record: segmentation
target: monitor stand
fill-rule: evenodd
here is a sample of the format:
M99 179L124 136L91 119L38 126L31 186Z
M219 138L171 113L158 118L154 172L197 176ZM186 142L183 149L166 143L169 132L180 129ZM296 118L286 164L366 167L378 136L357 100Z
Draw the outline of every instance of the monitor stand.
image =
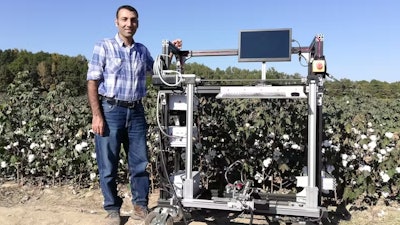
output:
M266 79L266 75L267 69L266 62L262 62L261 75L261 79L257 84L257 86L263 86L267 85Z

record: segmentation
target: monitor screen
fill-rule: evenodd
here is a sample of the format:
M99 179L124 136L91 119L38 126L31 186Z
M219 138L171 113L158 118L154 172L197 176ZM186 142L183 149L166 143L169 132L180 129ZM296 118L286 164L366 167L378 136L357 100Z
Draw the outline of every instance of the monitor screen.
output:
M281 29L259 30L246 30L240 31L239 40L238 62L268 62L287 61L291 61L291 45L292 41L291 34L291 29L290 28L286 29Z

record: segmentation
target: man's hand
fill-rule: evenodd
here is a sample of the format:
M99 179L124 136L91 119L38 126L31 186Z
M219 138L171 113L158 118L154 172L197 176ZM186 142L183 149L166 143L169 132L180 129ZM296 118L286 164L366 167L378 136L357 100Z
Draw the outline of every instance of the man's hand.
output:
M182 47L182 40L180 39L176 39L174 40L170 43L175 44L173 45L179 49L183 48Z

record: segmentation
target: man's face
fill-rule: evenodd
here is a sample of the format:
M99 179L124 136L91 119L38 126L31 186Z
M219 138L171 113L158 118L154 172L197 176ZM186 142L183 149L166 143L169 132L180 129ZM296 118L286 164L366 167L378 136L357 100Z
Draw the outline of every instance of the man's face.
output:
M121 9L118 13L118 17L115 21L116 25L118 28L119 33L124 37L129 38L133 36L136 32L137 29L139 25L139 22L136 14L133 12L126 9Z

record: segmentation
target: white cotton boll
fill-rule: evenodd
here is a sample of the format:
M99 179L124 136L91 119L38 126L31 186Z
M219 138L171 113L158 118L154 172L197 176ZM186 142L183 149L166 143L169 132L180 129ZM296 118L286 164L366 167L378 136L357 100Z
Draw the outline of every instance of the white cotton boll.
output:
M378 144L374 141L370 142L368 145L368 149L371 151L373 151L377 145Z
M389 193L387 192L382 192L382 196L385 198L387 198L389 195Z
M330 127L327 131L327 133L332 134L333 134L333 129L331 128Z
M336 146L332 146L333 149L337 152L341 151L340 150L340 147Z
M269 134L268 137L269 138L275 138L275 132L274 134L273 132Z
M2 168L6 168L8 166L6 162L5 161L1 161L0 166Z
M35 149L33 148L39 147L39 145L35 143L31 143L30 145L30 149Z
M324 147L330 147L332 143L332 141L328 140L324 140L322 144Z
M291 148L296 150L300 150L300 146L296 144L293 144L291 147Z
M19 142L17 142L19 141L15 142L11 145L14 147L15 147L19 146Z
M389 175L385 173L384 172L381 176L381 177L383 181L384 183L385 181L385 183L389 181L390 179Z
M84 141L81 143L82 148L83 147L84 148L88 147L88 143Z
M22 125L26 125L28 123L26 121L22 121Z
M354 165L350 165L348 166L349 170L354 170Z
M371 141L376 141L377 140L377 136L375 135L370 135L370 137L369 137Z
M379 150L380 154L385 155L386 155L387 151L385 149L381 149Z
M96 176L97 177L96 173L90 173L90 180L93 180L91 181L95 180Z
M380 164L383 160L383 156L379 153L377 154L378 160L378 161Z
M268 168L272 162L272 158L268 158L263 161L263 166L266 168Z
M285 149L289 148L290 142L284 142L283 145L284 150Z
M42 148L45 148L46 144L44 143L40 144L41 149Z
M367 137L367 136L363 134L360 136L361 140L368 138Z
M347 100L346 103L347 104L351 103Z
M393 137L393 133L390 132L386 132L385 134L385 138L386 136L387 138L392 139Z
M92 151L91 156L93 159L96 159L96 154L97 153L93 152Z
M374 129L372 128L370 128L367 130L369 133L373 133L374 131Z
M77 152L81 152L83 148L81 145L82 144L77 144L75 145L75 149Z
M33 154L29 154L28 157L28 162L30 163L34 161L35 159L35 155Z
M285 140L289 140L289 135L287 134L285 134L281 137Z
M354 154L351 155L351 160L353 160L357 159L357 156Z
M255 179L256 180L260 182L258 183L261 183L263 179L263 177L261 173L257 172L254 177Z
M368 150L368 145L367 144L363 144L363 146L362 146L364 150Z
M372 123L370 122L368 122L367 126L370 127L372 127Z
M249 128L247 127L250 127L250 125L251 124L247 123L246 122L245 127Z
M348 161L344 160L342 160L342 163L343 167L347 167Z
M397 173L400 173L400 167L396 167L396 169L395 169Z
M354 148L359 149L360 147L361 146L357 143L354 143Z
M368 165L363 165L365 166L361 166L359 169L360 171L364 171L371 172L371 167Z
M353 127L352 129L351 127L351 131L355 134L360 134L361 133L358 129Z

